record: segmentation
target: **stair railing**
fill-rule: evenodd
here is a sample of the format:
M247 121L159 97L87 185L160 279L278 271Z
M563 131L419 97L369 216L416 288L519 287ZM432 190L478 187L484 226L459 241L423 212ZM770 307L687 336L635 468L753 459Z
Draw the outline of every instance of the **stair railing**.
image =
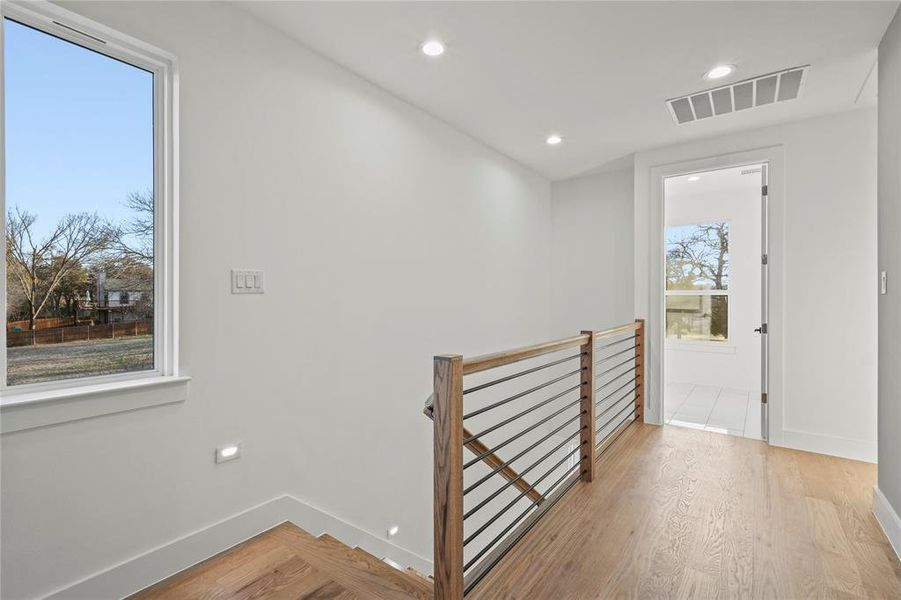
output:
M460 355L443 355L434 357L433 392L424 411L434 421L434 580L436 600L462 600L577 482L590 483L597 475L596 460L633 422L643 421L645 346L643 319L604 331L584 331L578 336L467 359ZM464 413L464 396L469 409L480 394L512 385L521 386L525 380L530 384L510 396L501 391L499 401L491 398ZM505 371L500 377L465 386L464 378L481 373L494 373ZM552 360L509 373L509 366L548 358ZM482 475L468 471L474 482L464 484L464 472L477 465L489 471ZM533 463L523 468L511 466L525 457ZM490 480L500 485L491 493L482 485ZM496 504L505 505L490 515L481 514ZM479 424L475 434L463 421ZM475 456L465 461L464 449ZM505 461L499 453L515 454Z

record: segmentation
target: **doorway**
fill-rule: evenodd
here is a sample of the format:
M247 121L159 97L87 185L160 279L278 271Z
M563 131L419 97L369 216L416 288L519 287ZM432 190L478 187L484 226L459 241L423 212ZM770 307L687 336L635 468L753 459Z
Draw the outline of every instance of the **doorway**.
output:
M668 424L757 439L767 439L767 305L768 293L767 186L768 164L758 163L664 177L663 193L664 307L664 343L663 422Z

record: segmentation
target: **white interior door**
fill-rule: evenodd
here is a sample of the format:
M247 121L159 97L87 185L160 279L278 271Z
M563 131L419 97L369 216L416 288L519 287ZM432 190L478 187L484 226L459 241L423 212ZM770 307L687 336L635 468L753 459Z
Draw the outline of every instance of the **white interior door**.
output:
M761 247L762 251L761 262L761 324L758 330L761 338L761 435L764 440L769 440L768 399L768 364L769 354L768 341L769 337L768 324L768 292L769 288L768 281L769 256L768 231L768 164L763 164L761 170Z

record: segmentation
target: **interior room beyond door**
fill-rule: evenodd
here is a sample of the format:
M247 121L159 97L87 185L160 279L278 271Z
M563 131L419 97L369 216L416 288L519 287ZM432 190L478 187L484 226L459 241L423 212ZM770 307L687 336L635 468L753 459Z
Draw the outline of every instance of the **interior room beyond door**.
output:
M761 265L765 246L765 206L762 183L766 176L766 165L756 164L669 177L664 180L665 318L665 349L664 423L759 439L765 439L765 418L761 403L765 382L762 317L765 313L766 278Z

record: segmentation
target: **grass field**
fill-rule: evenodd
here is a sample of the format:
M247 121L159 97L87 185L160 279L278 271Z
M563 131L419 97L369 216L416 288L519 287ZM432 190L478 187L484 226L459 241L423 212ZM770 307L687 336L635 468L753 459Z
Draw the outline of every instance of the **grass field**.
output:
M126 372L150 369L153 365L153 335L143 335L139 336L12 348L7 348L8 378L8 385L13 385Z

